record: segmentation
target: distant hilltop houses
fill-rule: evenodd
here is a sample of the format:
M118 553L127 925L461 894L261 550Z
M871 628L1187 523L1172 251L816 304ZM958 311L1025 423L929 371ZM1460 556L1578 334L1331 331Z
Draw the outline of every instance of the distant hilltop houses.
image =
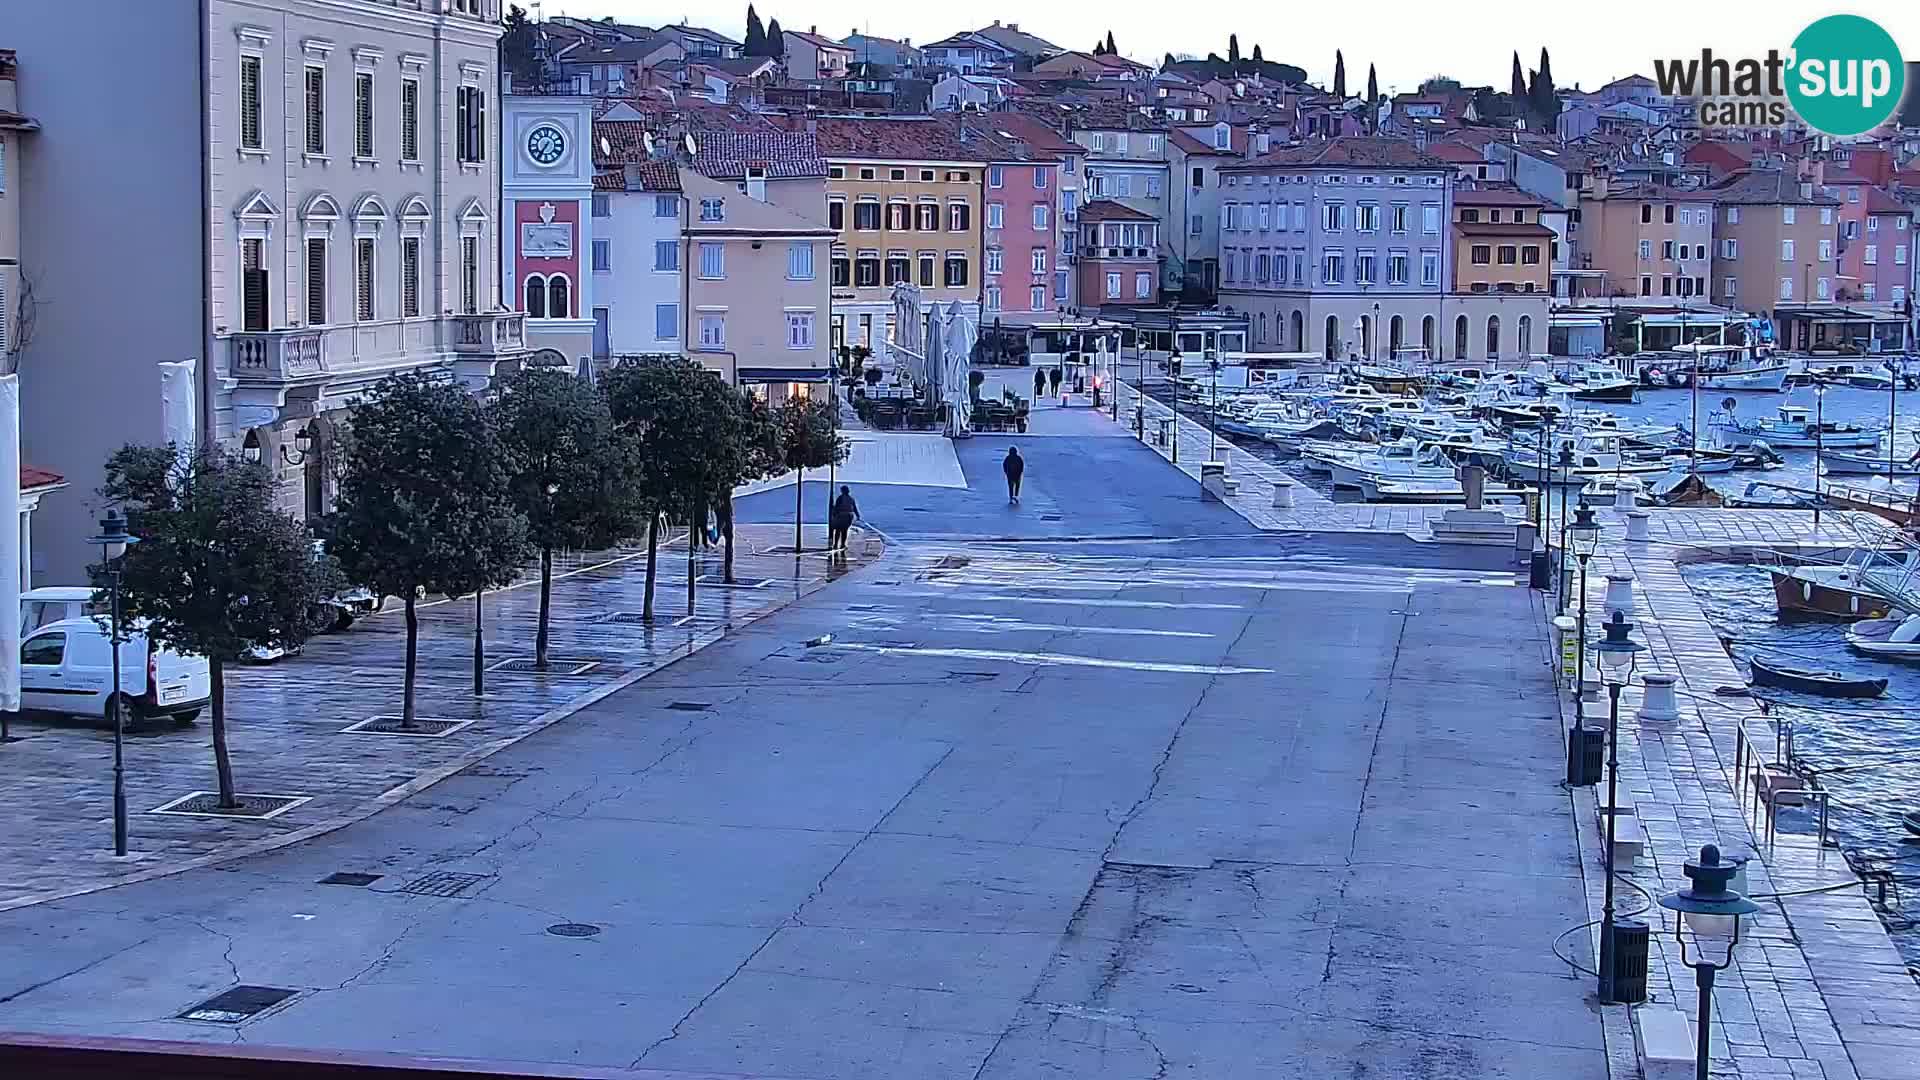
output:
M152 122L129 130L76 66L59 62L73 25L67 9L27 4L0 45L0 361L55 341L65 355L201 357L199 396L207 438L271 465L283 507L317 516L333 503L330 441L349 401L395 371L438 370L481 393L526 361L576 367L631 357L687 356L775 400L858 356L887 357L908 338L895 323L911 300L972 321L988 339L1041 327L1114 327L1151 346L1234 339L1253 351L1358 360L1485 364L1664 346L1686 327L1767 328L1787 347L1867 352L1909 350L1914 336L1913 213L1920 199L1920 94L1879 131L1839 141L1788 123L1753 130L1702 126L1697 103L1668 96L1644 73L1591 89L1557 86L1544 48L1495 82L1386 70L1336 51L1327 83L1308 79L1307 61L1231 35L1206 55L1153 53L1113 35L994 20L921 41L871 28L792 27L749 6L739 36L697 25L529 17L501 0L418 0L419 15L394 21L389 0L206 0L206 61L185 41L111 61L156 71ZM38 365L33 414L148 417L146 373L101 372L101 363ZM111 442L159 439L159 431L39 424L29 415L24 443L35 470L91 492ZM100 262L87 247L53 241L48 223L82 219L166 245L164 257ZM114 13L121 40L175 42L165 6L74 2ZM37 511L50 552L78 551L93 526L77 498ZM138 155L155 183L110 195L83 178L116 176L101 148ZM137 305L116 321L46 299L105 290ZM207 145L127 137L185 129L208 131ZM178 252L205 252L198 273L179 273Z

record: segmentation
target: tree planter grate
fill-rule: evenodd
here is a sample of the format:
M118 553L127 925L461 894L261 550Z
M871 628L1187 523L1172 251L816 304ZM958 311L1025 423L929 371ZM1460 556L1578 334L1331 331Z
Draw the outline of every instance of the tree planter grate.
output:
M221 993L179 1014L182 1019L225 1024L237 1024L257 1016L287 1001L299 992L293 989L245 985L239 985Z
M593 621L600 624L639 624L643 625L649 622L641 612L627 611L615 611L596 617ZM654 621L658 621L657 615Z
M353 734L429 738L443 738L476 722L470 719L457 719L416 717L411 728L402 726L402 718L397 715L378 715L343 728L340 733Z
M516 673L561 677L583 675L598 666L600 662L575 658L549 657L547 668L543 671L536 666L537 660L531 657L514 657L498 661L488 666L486 670L493 672Z
M737 577L733 583L726 582L723 574L702 574L695 578L695 584L711 588L734 589L762 589L771 585L773 579L765 578L753 579Z
M679 701L668 704L667 709L681 711L706 711L711 708L711 704L706 702Z
M379 879L384 875L353 872L336 872L319 880L318 884L357 887L364 887Z
M220 808L218 792L196 791L166 803L148 812L154 814L216 818L263 820L276 817L311 800L308 796L236 793L237 808Z
M557 923L546 928L546 932L554 936L574 938L585 938L595 936L601 933L602 928L593 924L577 923Z
M404 885L399 891L412 894L448 898L461 897L474 886L489 879L489 875L447 871L434 871Z

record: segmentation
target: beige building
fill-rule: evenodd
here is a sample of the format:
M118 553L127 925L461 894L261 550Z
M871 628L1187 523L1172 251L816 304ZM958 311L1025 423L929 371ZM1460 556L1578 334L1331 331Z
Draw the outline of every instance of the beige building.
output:
M1713 196L1698 189L1682 189L1650 184L1626 185L1613 183L1606 175L1597 175L1580 199L1580 269L1600 271L1606 275L1604 292L1615 297L1694 298L1705 304L1713 271Z
M768 184L762 176L738 186L683 167L680 171L685 241L686 339L690 355L734 384L764 387L775 400L799 385L829 377L833 364L827 328L832 301L826 261L835 231L826 224L826 181L819 177Z
M1772 312L1780 326L1780 340L1788 347L1805 347L1799 335L1809 331L1809 321L1821 304L1832 304L1836 289L1835 243L1839 233L1835 222L1840 200L1820 192L1812 183L1780 170L1750 169L1735 173L1705 191L1716 203L1713 241L1718 257L1712 295L1716 304L1756 314Z
M854 56L854 48L818 34L817 27L811 27L807 32L783 31L784 63L788 77L798 80L845 79Z

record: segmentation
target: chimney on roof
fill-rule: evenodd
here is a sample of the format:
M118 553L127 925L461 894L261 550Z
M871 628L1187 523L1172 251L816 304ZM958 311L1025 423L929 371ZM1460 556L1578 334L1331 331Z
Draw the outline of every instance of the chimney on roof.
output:
M996 19L992 23L992 28L997 28L1001 26L1000 20Z
M1019 23L1007 23L1007 29L1011 31L1019 31Z

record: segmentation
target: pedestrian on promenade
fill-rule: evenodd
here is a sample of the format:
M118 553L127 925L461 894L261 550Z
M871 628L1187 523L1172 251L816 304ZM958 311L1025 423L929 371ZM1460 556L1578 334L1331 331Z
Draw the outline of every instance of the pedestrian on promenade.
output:
M1063 372L1058 366L1049 371L1048 376L1052 389L1053 395L1059 396L1063 380ZM1061 403L1064 407L1065 402L1063 397Z
M843 485L831 508L829 520L829 550L844 552L848 545L848 537L851 526L859 514L857 504L848 486Z
M1009 447L1007 455L1003 461L1003 471L1006 477L1009 493L1009 503L1018 502L1025 461L1014 447Z
M1047 380L1047 371L1043 368L1036 368L1034 372L1034 402L1036 406L1046 394Z

